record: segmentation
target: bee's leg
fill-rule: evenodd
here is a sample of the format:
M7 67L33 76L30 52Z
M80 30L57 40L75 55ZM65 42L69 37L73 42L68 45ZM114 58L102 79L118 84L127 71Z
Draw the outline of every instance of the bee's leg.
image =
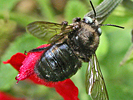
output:
M63 21L61 24L62 24L64 28L65 27L69 24L68 23L67 21Z
M65 29L68 24L68 22L66 21L64 21L60 24L62 24L62 26L61 30L65 30Z
M77 17L73 19L73 23L78 22L82 21L81 20L81 18L79 17Z
M25 53L37 52L38 52L48 49L49 45L48 47L39 48L33 49L27 52L28 51L24 51L25 56L27 54Z
M44 48L39 48L33 49L27 52L39 52L44 50L48 48L46 47L42 47Z
M24 54L25 55L26 55L27 51L25 49Z

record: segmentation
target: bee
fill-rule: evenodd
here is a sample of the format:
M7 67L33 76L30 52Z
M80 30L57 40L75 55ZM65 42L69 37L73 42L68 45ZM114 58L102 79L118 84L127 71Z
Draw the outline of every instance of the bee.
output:
M96 19L96 13L91 1L90 2L94 12L94 17L85 17L82 19L78 17L73 19L73 23L70 24L69 25L67 21L62 22L61 24L49 22L41 21L36 21L29 24L26 29L30 33L36 37L45 41L47 41L50 45L47 47L36 49L34 49L28 52L34 52L45 51L41 56L41 57L37 62L34 68L36 74L42 79L49 81L55 82L62 81L69 78L75 74L81 67L82 66L82 62L88 62L88 67L86 71L86 90L88 94L89 95L90 95L92 99L97 100L109 100L105 84L102 73L101 74L100 68L95 52L96 51L99 44L100 37L102 33L102 31L100 27L105 25L99 24L97 20ZM111 26L113 26L123 28L123 27L115 25L107 24L106 25Z

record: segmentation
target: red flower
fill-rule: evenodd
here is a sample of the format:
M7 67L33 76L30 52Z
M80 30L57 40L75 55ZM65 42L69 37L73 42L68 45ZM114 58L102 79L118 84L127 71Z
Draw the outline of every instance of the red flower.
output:
M55 88L55 89L64 99L65 100L79 100L78 97L78 89L70 79L67 79L63 81L55 82L50 82L43 80L38 77L36 73L34 73L34 67L36 63L36 62L40 57L44 51L39 51L41 52L30 52L26 54L28 55L26 55L22 53L17 53L11 57L11 59L4 62L2 63L7 64L11 64L15 69L19 71L19 73L16 77L15 79L18 80L17 83L22 80L29 79L33 81L33 82L37 84L44 85L46 86ZM48 45L46 44L44 45L38 47L38 48L47 47Z
M6 93L0 91L0 100L26 100L22 98L17 98L10 95Z

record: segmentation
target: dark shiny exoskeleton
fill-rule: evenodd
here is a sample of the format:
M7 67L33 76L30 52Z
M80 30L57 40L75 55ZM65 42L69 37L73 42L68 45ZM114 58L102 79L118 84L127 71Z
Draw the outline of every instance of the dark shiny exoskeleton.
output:
M62 36L58 36L61 38L59 39L55 39L54 37L58 37L57 35L53 37L52 36L52 41L51 45L47 48L44 49L46 50L43 54L40 59L37 63L35 67L35 71L38 75L40 78L45 79L48 81L52 81L54 82L58 81L62 81L68 78L69 78L76 73L79 68L81 67L81 61L88 62L90 58L95 52L98 46L99 42L99 37L101 34L101 30L98 25L97 20L93 19L89 18L91 17L86 17L82 19L84 20L80 20L80 18L76 18L74 19L72 24L68 25L67 26L67 22L63 22L62 25L62 32L59 34L65 34ZM71 31L66 31L68 29ZM32 27L34 27L33 25ZM34 51L36 51L35 49Z
M70 77L77 72L78 68L82 67L81 66L81 60L80 62L77 56L76 56L68 44L64 42L65 43L59 44L55 44L44 53L43 54L40 60L35 67L35 71L39 76L40 78L45 79L49 81L53 81L53 82L57 81L61 81Z

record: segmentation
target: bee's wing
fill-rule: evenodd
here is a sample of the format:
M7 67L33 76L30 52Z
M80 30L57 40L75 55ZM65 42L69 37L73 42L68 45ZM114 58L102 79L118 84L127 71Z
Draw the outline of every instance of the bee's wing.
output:
M63 27L60 33L61 34L57 34L50 38L50 40L48 42L50 43L55 42L65 37L69 32L73 31L73 25L68 25L64 27L64 30Z
M57 35L63 32L66 32L64 30L66 29L63 29L63 25L61 24L48 22L42 21L35 21L37 22L33 22L28 25L27 26L26 28L27 32L28 32L36 37L45 41L47 41L52 37L55 35ZM59 36L58 37L59 39Z
M90 95L93 100L109 100L105 84L102 74L100 68L97 58L95 54L93 54L91 59L90 59L88 67L86 73L86 90L88 94L89 95Z

